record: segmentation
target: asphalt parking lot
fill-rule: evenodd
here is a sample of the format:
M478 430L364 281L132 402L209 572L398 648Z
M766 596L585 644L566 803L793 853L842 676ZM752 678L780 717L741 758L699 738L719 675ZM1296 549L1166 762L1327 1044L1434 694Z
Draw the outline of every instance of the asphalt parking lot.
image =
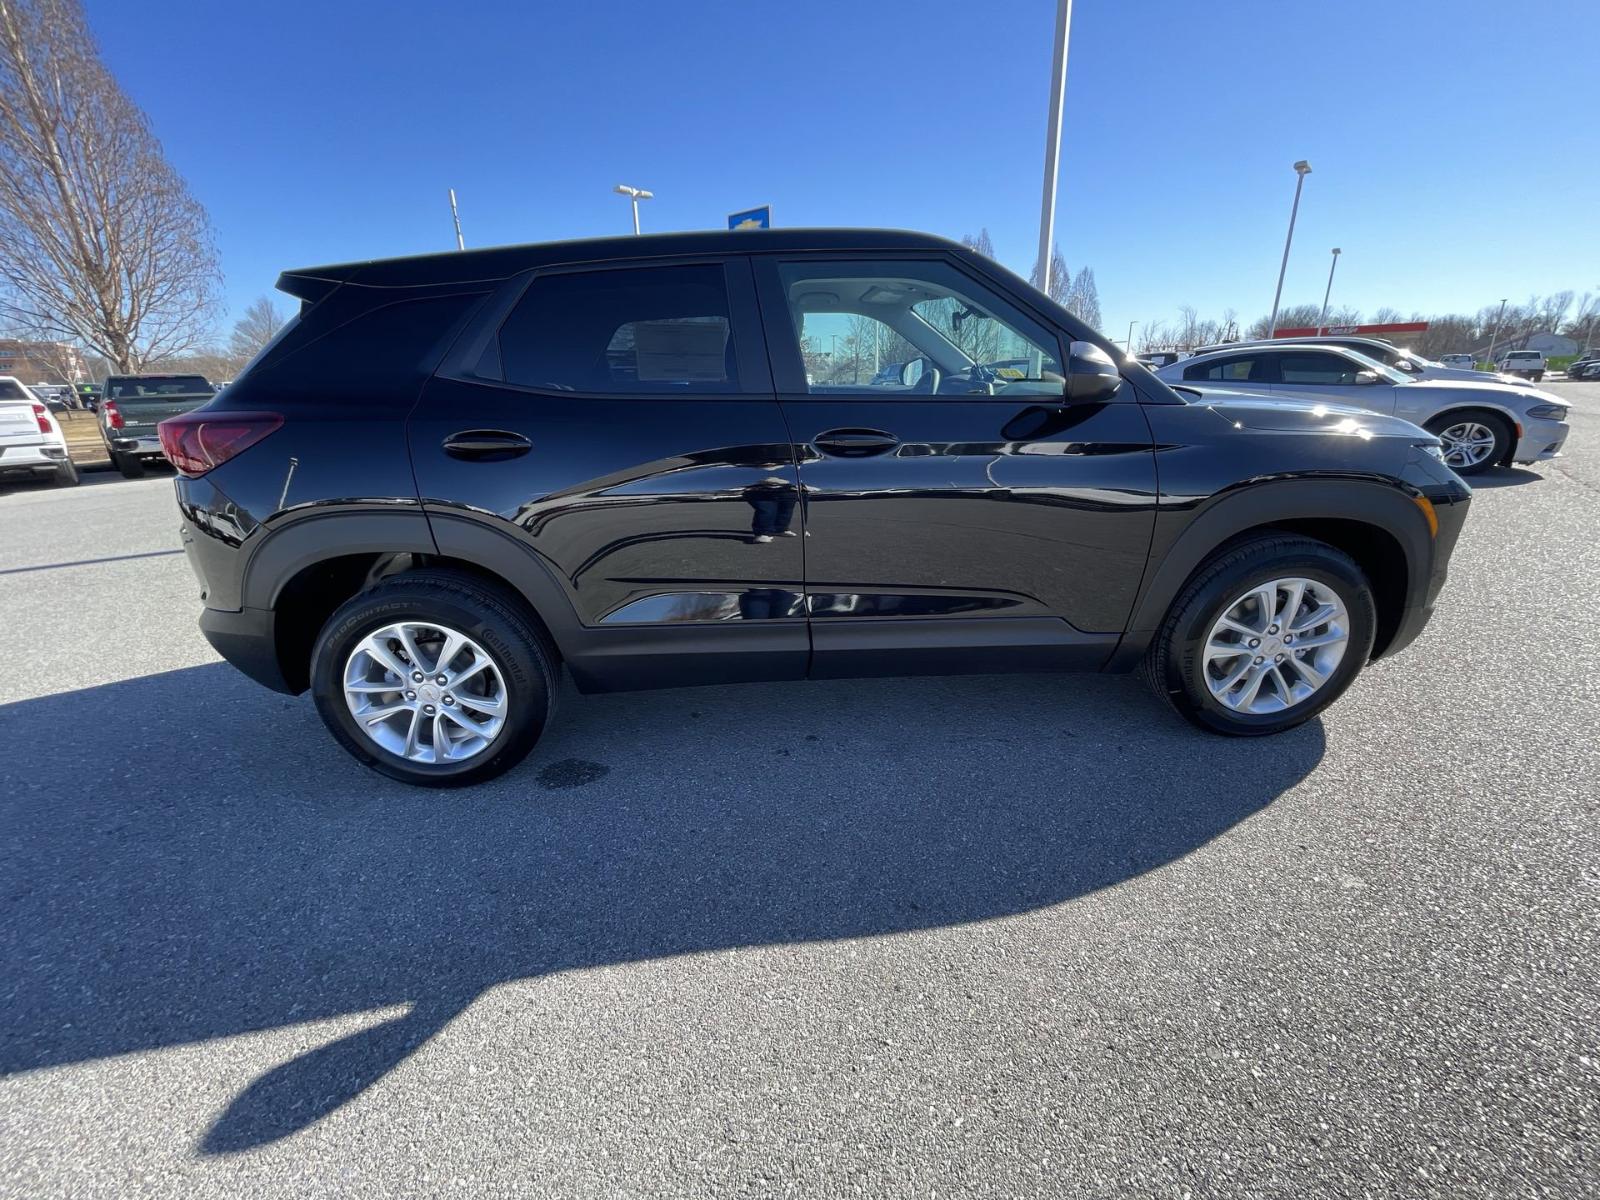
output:
M504 779L464 793L414 791L362 770L326 736L308 700L271 695L219 662L196 630L196 585L177 547L170 481L92 475L76 490L0 485L0 620L10 639L0 715L0 1196L48 1196L1328 1196L1600 1196L1600 385L1555 384L1580 410L1567 458L1483 480L1437 618L1410 652L1373 667L1326 717L1279 739L1231 742L1190 731L1128 678L1023 677L763 685L562 699L553 730L530 761Z

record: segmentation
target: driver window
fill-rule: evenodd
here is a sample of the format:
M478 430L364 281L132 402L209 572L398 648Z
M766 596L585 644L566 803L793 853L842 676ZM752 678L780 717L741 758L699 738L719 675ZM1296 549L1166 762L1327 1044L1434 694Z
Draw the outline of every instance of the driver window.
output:
M799 344L807 391L812 394L1059 395L1063 378L1057 337L945 262L921 261L862 263L830 261L780 264L777 271Z

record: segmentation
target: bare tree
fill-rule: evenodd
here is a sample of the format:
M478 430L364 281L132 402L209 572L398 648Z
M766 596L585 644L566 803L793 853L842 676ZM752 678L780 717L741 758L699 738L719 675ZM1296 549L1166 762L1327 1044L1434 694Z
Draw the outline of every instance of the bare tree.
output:
M286 318L278 309L270 296L262 295L251 303L234 325L229 346L230 355L238 360L247 361L265 347L284 325Z
M1084 266L1073 280L1067 304L1068 309L1087 324L1097 329L1102 322L1097 289L1092 269Z
M1030 282L1036 287L1046 291L1051 299L1065 306L1071 294L1073 278L1059 249L1052 248L1049 289L1042 288L1040 265L1037 261L1030 276Z
M218 274L208 218L162 153L143 113L111 78L88 29L79 0L0 0L0 318L44 340L71 339L102 355L119 371L137 370L146 363L179 355L204 341L215 311Z
M964 235L961 240L963 245L991 259L996 258L991 237L985 226L976 237L970 234Z

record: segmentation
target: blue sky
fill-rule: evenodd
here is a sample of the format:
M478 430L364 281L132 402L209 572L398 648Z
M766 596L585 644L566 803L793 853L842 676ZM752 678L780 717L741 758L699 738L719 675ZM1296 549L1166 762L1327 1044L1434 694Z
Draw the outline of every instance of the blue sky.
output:
M727 212L770 201L779 225L895 225L957 236L987 226L1002 262L1026 274L1036 246L1054 0L817 0L795 5L714 0L594 4L491 0L455 5L388 0L220 4L212 0L85 0L107 62L138 103L216 225L231 318L290 266L451 248L446 188L456 187L469 246L626 232L627 202L609 190L620 181L656 191L642 212L647 230L723 227ZM1593 58L1570 50L1595 34L1593 0L1533 0L1515 7L1432 0L1249 3L1175 0L1077 0L1069 64L1057 236L1070 268L1095 268L1107 334L1121 339L1130 320L1173 319L1180 304L1252 320L1270 307L1298 157L1311 160L1284 300L1320 302L1331 246L1342 248L1333 304L1459 312L1538 291L1600 289L1600 166L1590 134L1597 102Z

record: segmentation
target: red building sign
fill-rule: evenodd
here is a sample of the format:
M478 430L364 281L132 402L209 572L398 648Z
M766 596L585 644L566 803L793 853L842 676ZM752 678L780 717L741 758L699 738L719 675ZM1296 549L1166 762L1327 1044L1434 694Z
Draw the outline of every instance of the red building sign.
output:
M1277 338L1334 335L1360 335L1384 338L1396 334L1419 334L1429 329L1429 322L1402 322L1318 327L1280 328L1272 335Z

